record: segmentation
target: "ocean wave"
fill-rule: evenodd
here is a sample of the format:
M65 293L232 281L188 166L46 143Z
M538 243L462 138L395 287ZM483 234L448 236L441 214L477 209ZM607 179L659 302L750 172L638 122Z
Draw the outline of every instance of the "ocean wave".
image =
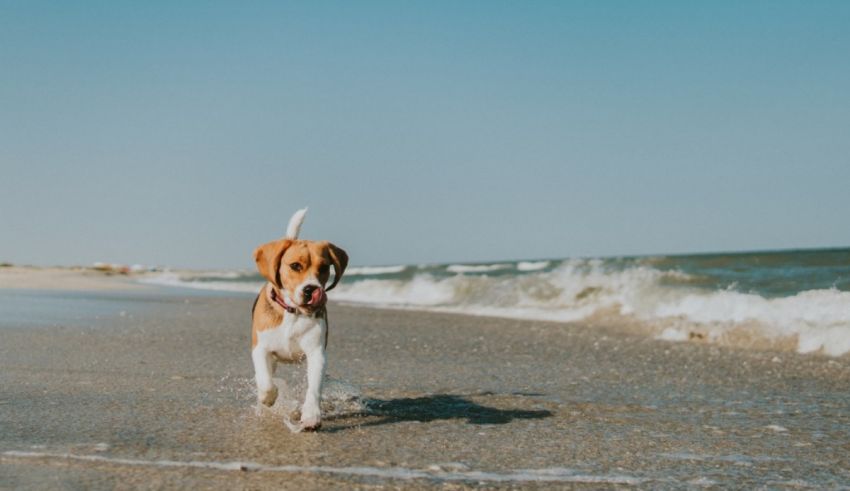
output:
M743 342L739 331L748 331L747 343L758 345L757 338L772 348L779 341L792 342L799 353L820 352L837 357L850 351L850 293L831 289L805 291L789 297L766 298L757 294L687 287L688 275L678 271L662 271L646 266L634 266L619 270L608 269L598 260L566 261L552 272L497 277L457 275L443 278L419 273L410 280L370 280L340 285L333 298L340 301L389 307L414 308L490 316L570 322L594 318L614 324L639 324L662 339L673 340L699 339L734 344Z
M552 272L516 276L458 275L439 277L428 274L418 274L409 280L387 280L373 279L340 285L334 295L337 300L386 306L413 307L428 306L477 314L562 321L571 321L583 319L601 310L622 306L624 313L629 313L640 291L658 282L666 273L649 268L639 267L618 271L606 271L597 260L568 261Z
M832 289L804 291L793 296L768 299L758 295L731 291L718 291L706 294L692 294L655 306L654 318L684 318L695 324L712 328L708 335L717 336L731 329L753 323L769 334L780 337L797 337L797 352L806 353L820 351L832 356L838 356L850 351L850 293Z
M398 274L409 268L396 266L359 268L360 275L342 282L330 295L332 300L374 306L463 313L467 314L567 322L588 320L612 325L631 326L662 339L673 341L693 339L741 346L790 347L801 353L820 352L834 357L850 352L850 292L831 288L817 288L775 297L751 292L735 291L734 285L707 287L700 278L676 269L662 270L648 261L576 259L557 262L542 261L525 263L523 273L517 273L522 263L510 264L430 266L426 269L410 269L410 274L403 277L380 277L381 274ZM213 278L167 273L143 280L150 283L203 289L256 292L262 284L257 275L247 275L240 281L217 281ZM509 268L515 268L513 275L503 273Z
M537 271L542 270L546 268L550 265L550 261L539 261L535 262L523 261L518 262L516 267L518 271L528 272L531 271Z
M367 266L351 267L346 270L345 274L350 276L373 275L378 275L395 274L400 273L406 270L408 266L402 265L396 266Z
M165 286L215 291L248 292L254 293L258 292L263 283L262 281L245 281L241 282L233 281L203 281L198 278L214 278L206 274L194 274L183 275L172 272L166 272L158 274L144 277L137 280L142 283ZM230 279L239 278L240 276L227 275L221 278Z
M446 271L454 273L484 273L510 269L513 267L511 264L503 263L498 264L476 265L453 264L446 267Z

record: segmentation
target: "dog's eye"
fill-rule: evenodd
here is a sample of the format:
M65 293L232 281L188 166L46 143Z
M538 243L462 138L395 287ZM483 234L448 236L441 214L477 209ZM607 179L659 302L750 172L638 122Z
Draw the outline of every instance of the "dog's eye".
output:
M325 264L321 266L320 265L319 270L320 274L327 274L329 271L329 265Z
M291 262L290 267L293 271L300 272L302 269L302 267L300 263L292 263Z

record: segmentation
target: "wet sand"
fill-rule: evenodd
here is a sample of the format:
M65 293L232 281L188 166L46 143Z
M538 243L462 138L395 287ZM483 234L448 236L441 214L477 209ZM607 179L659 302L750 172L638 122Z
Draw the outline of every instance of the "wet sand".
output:
M277 369L285 395L273 410L256 411L252 382L249 312L253 297L150 288L132 291L74 291L0 290L0 305L24 304L31 317L0 315L0 489L86 488L90 489L186 487L208 489L442 487L611 487L672 488L721 486L738 488L833 487L850 486L850 360L786 352L743 350L697 343L667 343L612 327L552 323L330 305L329 383L322 431L314 434L291 434L281 420L303 387L303 366L282 365ZM75 313L64 321L61 314L69 309Z

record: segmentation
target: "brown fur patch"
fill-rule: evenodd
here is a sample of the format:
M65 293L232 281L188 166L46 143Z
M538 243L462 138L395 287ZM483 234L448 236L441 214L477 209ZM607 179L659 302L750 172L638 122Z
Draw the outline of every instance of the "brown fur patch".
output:
M261 290L256 302L252 317L252 347L257 346L257 333L279 326L283 321L285 313L281 307L271 302L268 297L267 290L271 286L267 283Z

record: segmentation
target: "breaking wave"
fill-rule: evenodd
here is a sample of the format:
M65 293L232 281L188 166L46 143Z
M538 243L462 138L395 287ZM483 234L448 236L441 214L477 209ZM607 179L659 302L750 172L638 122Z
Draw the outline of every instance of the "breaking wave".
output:
M755 264L747 274L742 274L741 259L733 255L732 265L719 268L717 256L706 259L680 258L583 259L506 262L491 264L358 267L350 269L349 274L331 295L331 300L382 307L418 309L503 317L567 322L586 321L631 327L666 340L699 340L744 346L788 347L802 353L819 352L836 357L850 352L850 294L843 267L850 271L850 265L841 262L827 274L821 265L805 268L798 266L764 266L768 261L761 258L744 261ZM257 291L263 280L256 274L244 274L239 278L204 275L191 276L168 273L147 281L169 285L216 290ZM791 287L780 290L778 284L792 274L799 275Z
M510 264L500 264L478 265L465 265L461 264L455 265L454 264L446 267L446 271L454 273L484 273L508 269L514 267Z
M345 274L350 276L354 275L358 276L365 275L378 275L395 274L403 272L408 267L404 265L399 265L397 266L365 266L348 268Z

